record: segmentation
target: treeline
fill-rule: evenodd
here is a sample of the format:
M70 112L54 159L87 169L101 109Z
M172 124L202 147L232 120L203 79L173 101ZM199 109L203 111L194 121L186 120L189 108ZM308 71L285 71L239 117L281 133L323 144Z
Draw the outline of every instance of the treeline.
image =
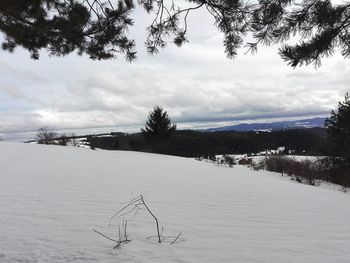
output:
M111 150L127 150L152 152L187 157L196 157L211 154L231 154L254 153L261 152L270 149L276 149L281 146L286 146L286 152L292 150L294 154L303 155L328 155L331 148L331 143L324 129L320 128L315 128L311 129L284 130L269 132L205 132L189 130L177 130L172 137L163 144L161 148L155 146L151 146L144 138L141 133L131 134L120 134L108 137L101 137L89 136L87 139L92 148L99 148Z

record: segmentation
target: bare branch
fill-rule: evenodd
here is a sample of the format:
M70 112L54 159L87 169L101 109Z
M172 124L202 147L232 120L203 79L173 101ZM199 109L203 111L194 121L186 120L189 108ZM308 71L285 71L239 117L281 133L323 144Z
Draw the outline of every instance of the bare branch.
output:
M156 223L157 232L158 236L158 242L161 243L161 241L159 229L159 225L158 220L155 216L151 211L145 202L143 197L144 196L140 195L141 199L142 202L145 207L150 214L154 219Z
M117 243L120 241L113 239L109 237L94 229L93 230L93 231L102 236L109 240L113 241Z

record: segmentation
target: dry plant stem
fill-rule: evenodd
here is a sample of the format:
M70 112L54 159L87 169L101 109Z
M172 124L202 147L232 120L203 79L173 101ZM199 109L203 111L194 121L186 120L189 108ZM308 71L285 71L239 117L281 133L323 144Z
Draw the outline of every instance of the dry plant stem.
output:
M170 245L172 245L178 240L182 233L180 232L177 237L176 237L174 241L172 241Z
M128 243L132 240L121 240L121 241L117 243L117 245L112 248L114 249L119 249L120 248L122 243Z
M140 195L141 201L147 210L155 220L157 229L158 241L160 244L161 242L161 238L159 229L159 225L158 220L155 216L151 211L147 205L146 204L144 200L142 195Z
M109 223L110 224L113 219L118 216L118 217L121 216L121 211L122 212L129 208L130 206L135 205L137 208L137 205L139 205L141 200L141 196L139 196L133 199L125 206L117 212L110 218ZM128 214L131 211L128 211L123 214L122 215ZM135 209L133 206L132 210L132 212L134 208Z
M128 240L126 229L127 227L127 221L125 221L124 228L124 236L125 240Z
M109 240L113 241L117 243L119 243L119 241L111 238L94 229L93 230L93 231L102 236Z
M172 239L176 238L170 243L173 244L180 238L181 233L176 236L163 236L163 227L161 231L160 232L159 222L157 218L150 209L146 203L142 195L139 195L128 202L109 219L109 226L111 226L111 223L113 219L122 217L126 215L134 213L133 218L134 218L138 211L141 210L147 210L150 215L154 218L156 224L157 234L158 235L151 236L146 239L157 237L159 243L168 239ZM119 242L115 248L119 248L121 243L125 242L129 242L126 231L127 223L128 222L123 220L122 226L121 228L118 224L119 234Z
M156 237L158 237L158 235L154 235L146 237L146 239L150 239ZM160 237L161 235L163 238L163 233L164 229L162 226L162 229L160 233Z
M107 236L96 230L92 230L107 239L115 242L117 244L112 248L115 249L119 249L123 243L129 243L131 240L128 239L127 234L127 229L126 231L127 226L127 222L126 220L125 221L123 220L122 230L118 224L119 235L119 239L117 240L111 238Z

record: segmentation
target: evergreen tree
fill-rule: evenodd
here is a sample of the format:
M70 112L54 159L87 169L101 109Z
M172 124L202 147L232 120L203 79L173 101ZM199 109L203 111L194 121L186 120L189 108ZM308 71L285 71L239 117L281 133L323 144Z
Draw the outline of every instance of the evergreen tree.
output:
M109 59L123 53L128 60L135 60L134 40L130 39L127 30L134 23L130 15L136 4L141 5L146 11L155 17L147 28L147 35L146 46L149 53L156 53L167 45L166 40L170 35L176 45L180 46L187 42L188 18L193 13L201 9L214 18L215 25L219 31L223 33L224 38L223 42L227 56L233 59L237 54L238 49L247 45L252 52L256 51L259 45L282 44L280 51L281 57L293 67L304 64L312 64L319 66L323 57L332 55L337 49L345 58L350 57L350 1L312 0L259 0L255 1L245 0L195 0L177 1L153 0L0 0L0 30L3 34L2 48L13 53L16 46L20 46L30 51L32 58L39 59L39 49L45 49L53 55L60 56L76 51L81 55L86 53L93 59ZM285 44L292 37L297 37L300 41L293 44ZM245 37L249 33L253 38L252 43L245 43Z
M176 126L175 124L171 124L171 120L168 116L167 112L162 108L158 106L157 105L149 115L144 129L140 129L144 137L148 142L153 143L163 143L164 141L172 136L176 130Z
M107 5L107 1L71 0L0 0L0 31L5 35L2 39L2 48L12 53L17 46L21 46L29 51L33 59L38 59L40 49L46 49L51 55L62 56L77 51L79 55L85 54L89 55L91 59L106 59L114 57L117 54L124 54L127 60L131 60L135 58L134 41L129 39L126 35L126 31L129 26L133 24L132 20L129 16L131 11L134 7L133 0L123 0L113 1L116 5Z
M350 94L346 93L344 101L338 103L338 108L337 112L333 110L331 112L331 117L327 118L325 123L327 131L332 140L336 144L337 148L336 156L340 156L344 158L343 164L347 167L345 168L350 168L350 100L349 95Z

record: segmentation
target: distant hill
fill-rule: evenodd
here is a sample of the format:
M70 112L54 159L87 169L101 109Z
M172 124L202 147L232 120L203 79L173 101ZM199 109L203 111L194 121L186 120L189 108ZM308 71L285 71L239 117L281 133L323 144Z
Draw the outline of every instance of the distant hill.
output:
M203 130L208 132L227 131L269 131L281 130L292 129L300 129L313 128L317 127L322 128L324 127L325 118L314 118L310 119L306 119L293 121L286 121L266 123L250 123L252 124L244 123L236 125L220 127L215 128L211 128Z

